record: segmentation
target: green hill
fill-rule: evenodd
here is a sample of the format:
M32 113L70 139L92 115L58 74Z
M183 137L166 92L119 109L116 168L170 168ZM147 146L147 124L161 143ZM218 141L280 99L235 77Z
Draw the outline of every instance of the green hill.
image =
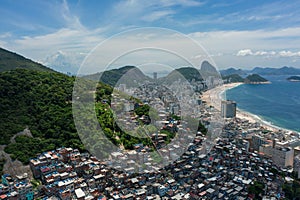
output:
M190 82L194 80L195 81L202 81L203 79L200 73L196 68L190 67L183 67L174 70L165 77L160 78L160 81L164 82L171 83L178 80L179 79L184 79Z
M12 154L12 158L17 158L21 161L27 163L29 158L40 152L62 146L70 146L83 149L75 128L72 116L72 104L71 106L73 84L74 78L62 74L45 72L41 71L22 69L17 69L0 73L0 128L1 132L0 137L0 143L7 145L5 151ZM15 143L10 143L10 138L15 134L25 129L27 126L31 132L34 138L23 136L18 136Z
M9 51L2 48L0 48L0 72L11 70L19 68L23 68L28 69L43 71L53 72L55 71L38 63L24 57L15 53Z
M201 65L200 72L203 78L205 79L209 77L210 76L218 78L221 78L221 75L220 74L214 66L207 61L203 61Z
M28 164L29 158L33 157L38 153L63 146L78 148L81 150L85 149L77 133L73 119L72 106L72 97L74 78L60 73L52 73L33 70L21 69L18 69L0 73L0 128L1 132L0 137L0 144L7 145L5 151L11 155L13 159L17 159ZM113 113L109 106L112 90L110 86L99 83L96 90L96 95L95 108L99 122L106 135L111 141L117 145L122 144L126 148L132 149L134 144L142 143L151 147L151 141L147 138L136 138L126 134L117 125L113 117ZM16 137L15 142L11 143L10 138L17 133L28 127L31 132L33 137L21 136ZM90 89L81 91L91 94ZM85 84L85 89L90 87ZM103 100L109 101L103 104ZM95 82L89 82L88 83L95 84ZM87 119L92 116L87 115ZM120 139L116 140L117 135ZM92 138L83 138L87 140ZM93 145L103 146L98 144Z
M77 148L80 150L85 150L76 130L73 118L72 105L72 97L75 78L54 71L33 62L21 56L2 49L5 55L1 57L1 61L6 66L0 74L0 145L5 145L5 152L10 154L12 159L17 159L24 163L28 163L30 158L41 152L54 149L63 146ZM97 84L95 98L95 110L97 114L97 118L107 137L114 143L132 149L134 144L141 143L151 146L151 141L147 138L136 138L123 132L117 125L113 117L113 113L109 106L112 91L112 87L101 83ZM140 75L136 68L129 67L125 67L108 73L108 76L104 76L108 82L109 78L113 79L111 83L115 83L116 78L126 72L132 71L135 76ZM90 88L98 82L81 79L84 87L82 91L87 93L87 96L95 93ZM16 134L27 128L31 131L32 137L22 135L16 136L14 140L10 140ZM88 148L101 148L104 152L105 145L99 142ZM83 139L94 140L95 138L88 137ZM9 65L16 65L25 67L12 67ZM103 103L104 100L109 102ZM118 141L115 137L119 137Z
M109 70L102 72L84 76L82 77L88 79L98 81L100 76L100 81L113 87L121 83L125 83L128 86L136 86L136 84L143 83L143 82L151 80L151 78L143 74L141 70L134 66L126 66L116 69Z
M233 83L244 82L244 80L240 75L236 74L230 74L232 75L222 76L222 80L223 79L225 83Z
M299 82L300 80L300 76L291 76L287 78L288 81L295 82Z
M250 84L262 83L266 83L270 82L266 79L257 74L250 74L252 75L248 75L245 79L244 82Z

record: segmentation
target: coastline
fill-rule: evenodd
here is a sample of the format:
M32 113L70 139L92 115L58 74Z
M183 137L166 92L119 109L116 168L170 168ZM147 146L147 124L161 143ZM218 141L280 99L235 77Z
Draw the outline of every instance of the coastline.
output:
M220 86L218 86L209 90L205 91L202 95L202 100L206 102L208 106L209 105L212 106L216 109L220 111L221 111L221 102L224 98L225 100L224 93L228 90L237 87L240 85L245 84L243 83L232 83L228 84L224 84Z
M218 86L203 93L202 98L207 104L207 105L212 106L219 111L221 111L221 101L227 98L226 97L225 95L224 95L226 91L232 89L241 85L245 83L229 83L231 84L226 84L219 86ZM288 132L298 132L296 131L290 130L285 128L274 125L271 123L254 114L248 112L237 108L236 117L245 120L247 120L252 123L258 123L264 128L271 131L278 131L280 130Z

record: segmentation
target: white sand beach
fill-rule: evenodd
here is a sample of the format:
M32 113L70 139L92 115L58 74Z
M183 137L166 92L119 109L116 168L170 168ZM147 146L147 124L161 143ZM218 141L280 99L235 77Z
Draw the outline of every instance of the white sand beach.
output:
M218 110L220 111L221 109L221 102L224 98L224 94L226 90L231 89L240 85L244 83L231 83L229 84L224 84L220 86L218 86L203 93L202 98L202 100L207 102L207 104L212 106Z
M229 90L242 84L244 83L232 83L228 84L225 84L214 88L203 93L202 98L203 101L206 101L207 105L211 105L212 106L216 109L220 111L221 109L221 101L225 99L226 95L226 90ZM273 131L284 130L289 131L291 131L271 124L263 120L257 116L253 114L237 109L237 113L236 117L242 119L249 120L249 122L253 123L257 122L261 124L261 126L265 128L266 129Z

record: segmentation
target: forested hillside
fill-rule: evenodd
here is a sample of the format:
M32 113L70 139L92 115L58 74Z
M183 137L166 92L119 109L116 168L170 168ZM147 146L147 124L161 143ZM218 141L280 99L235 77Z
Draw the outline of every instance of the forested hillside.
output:
M51 69L38 63L24 57L15 53L9 51L2 48L0 48L0 72L5 71L11 70L19 68L30 69L34 70L43 71L53 72L55 71Z
M72 116L72 104L71 106L73 84L74 78L62 74L22 69L14 70L0 73L0 128L1 132L0 137L0 143L8 145L5 150L7 153L13 153L13 158L17 158L21 161L26 163L30 157L35 156L35 154L43 151L52 149L61 146L70 146L83 149L75 128ZM34 137L20 136L16 137L15 143L10 143L10 138L15 134L28 127Z
M72 112L72 100L73 84L76 77L71 77L61 74L22 69L9 71L0 73L0 109L1 113L0 118L0 128L1 132L0 137L1 144L7 145L5 151L10 154L13 159L18 159L24 163L28 163L30 158L41 152L63 146L77 148L81 150L85 149L78 135L74 124ZM133 149L133 144L142 143L151 146L151 140L148 138L136 138L127 134L118 127L113 117L113 112L110 108L110 96L112 91L111 87L102 83L98 83L95 99L95 110L100 124L106 135L111 141L117 145L121 144L127 149ZM22 135L16 137L14 142L11 142L11 137L28 127L31 132L33 137ZM105 103L101 102L104 99L109 101Z

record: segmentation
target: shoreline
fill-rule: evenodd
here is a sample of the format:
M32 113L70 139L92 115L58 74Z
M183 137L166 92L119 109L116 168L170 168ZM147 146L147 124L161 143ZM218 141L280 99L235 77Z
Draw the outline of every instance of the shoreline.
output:
M221 101L227 99L225 93L226 91L234 88L244 84L245 83L229 83L231 84L226 84L219 86L218 86L203 93L202 98L207 104L208 105L212 106L219 111L221 111ZM296 131L287 129L287 128L280 127L275 125L270 122L266 121L259 116L241 109L237 108L236 113L236 117L241 119L243 120L247 120L252 123L258 123L264 128L271 131L277 131L294 132L299 133Z

